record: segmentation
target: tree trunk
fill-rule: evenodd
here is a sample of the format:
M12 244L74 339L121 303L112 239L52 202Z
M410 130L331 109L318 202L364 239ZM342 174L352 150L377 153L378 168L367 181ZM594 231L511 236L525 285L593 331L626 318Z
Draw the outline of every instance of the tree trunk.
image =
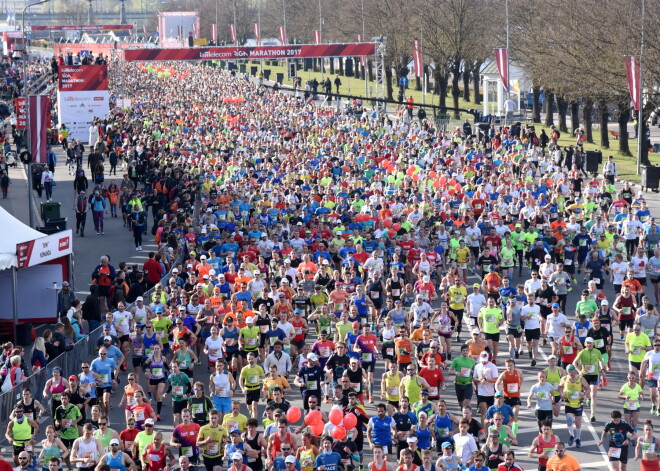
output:
M435 74L435 81L439 98L440 113L446 113L446 101L448 85L448 74L444 73L444 75L440 69L436 69Z
M392 67L391 66L387 67L386 66L385 75L386 81L387 99L389 100L393 100L393 80Z
M640 160L641 165L651 165L649 158L649 148L648 141L646 137L648 133L649 126L643 125L639 131L639 138L643 138L643 142ZM647 114L644 114L644 118L643 123L647 122L648 118Z
M630 119L630 107L628 102L624 103L619 103L618 107L619 111L617 120L619 125L619 152L629 155L630 153L628 132L627 129L628 122Z
M330 68L330 75L334 75L335 73L335 63L334 58L330 58L329 60Z
M607 103L599 100L598 109L601 134L601 138L600 145L605 148L609 148L609 129L608 131L609 113Z
M545 117L545 125L550 126L554 125L553 107L554 95L552 92L546 90L544 103L546 116Z
M584 99L583 106L583 110L584 126L587 137L587 142L593 143L593 122L592 118L593 108L594 102L590 99Z
M477 62L472 72L473 85L474 91L474 105L481 105L480 82L480 76L479 72L482 62Z
M576 100L572 100L570 103L571 124L571 128L573 133L580 127L579 114L579 102Z
M534 123L541 123L541 116L540 93L540 87L536 86L532 88L532 119Z
M344 63L344 59L342 57L338 57L340 58L337 58L339 66L339 74L341 75L345 75Z
M470 73L471 72L466 69L465 68L463 75L463 97L465 101L469 102L471 101L470 96Z
M559 126L559 130L564 133L568 133L567 122L566 118L568 109L568 103L563 95L557 95L556 100L557 98L557 103Z
M417 91L422 91L422 82L420 77L416 76L415 81L416 79L416 83L415 88Z
M371 82L375 81L373 66L373 61L369 60L367 62L368 73L369 81Z
M453 114L455 119L460 119L460 112L458 111L460 94L459 82L460 78L460 61L456 60L452 68L452 86L453 108L454 106Z

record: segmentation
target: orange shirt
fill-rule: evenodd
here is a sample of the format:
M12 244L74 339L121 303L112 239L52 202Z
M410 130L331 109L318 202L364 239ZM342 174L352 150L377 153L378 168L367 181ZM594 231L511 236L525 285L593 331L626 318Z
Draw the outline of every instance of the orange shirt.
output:
M395 346L397 354L397 359L398 363L408 364L412 362L412 354L414 349L411 341L407 338L397 338L395 341Z

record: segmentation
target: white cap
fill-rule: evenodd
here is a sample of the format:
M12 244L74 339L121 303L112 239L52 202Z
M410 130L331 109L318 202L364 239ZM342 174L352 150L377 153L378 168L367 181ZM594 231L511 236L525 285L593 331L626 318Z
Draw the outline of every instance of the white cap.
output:
M109 444L112 445L119 445L120 443L118 439L114 438L112 439L111 440Z
M325 265L329 265L329 261L327 260L323 260L322 264Z
M307 356L307 360L310 361L318 361L318 357L313 353L309 353Z
M556 360L557 360L557 357L554 355L549 355L547 359L548 361L553 359Z
M475 328L472 330L472 334L480 334L480 330L477 328Z
M179 270L177 268L173 268L175 269L172 269L172 273L179 273Z
M253 323L254 321L253 317L247 317L245 320L246 323Z
M200 260L205 260L207 259L206 255L201 255L200 258Z
M288 258L287 257L284 261L284 263L291 263L291 260Z
M422 280L425 283L429 283L430 281L430 277L427 275L423 277Z
M203 274L203 279L208 279L210 278L209 274L205 274L204 276Z
M407 438L407 442L410 443L416 443L418 441L417 437L413 436L411 436Z
M111 336L105 336L103 340L106 341L104 340L108 340L112 341L112 340Z
M601 301L601 305L609 305L609 301L606 299L605 299Z
M231 457L232 460L241 460L243 459L243 455L240 453L236 452L232 454Z
M592 337L588 337L585 339L585 343L594 343L594 339Z
M487 352L482 352L479 357L481 362L488 362L489 358L489 356Z
M285 463L296 463L296 458L292 455L290 455L285 458Z
M438 343L435 341L431 341L430 343L430 347L438 347Z
M136 299L136 301L144 301L144 298L142 296L138 296Z
M213 269L209 271L209 275L211 276L215 276L216 275L216 271Z

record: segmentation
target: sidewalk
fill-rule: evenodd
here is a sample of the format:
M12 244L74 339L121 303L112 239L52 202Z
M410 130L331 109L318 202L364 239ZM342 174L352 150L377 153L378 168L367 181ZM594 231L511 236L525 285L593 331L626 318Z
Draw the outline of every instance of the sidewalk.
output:
M84 238L75 234L76 217L73 208L75 196L73 188L74 177L67 172L65 155L61 146L54 146L58 161L55 170L55 179L57 186L53 188L53 201L61 203L61 217L67 217L67 229L73 229L74 279L74 290L82 301L89 292L88 286L91 279L91 273L98 264L100 255L108 255L116 268L121 260L132 264L141 264L148 259L148 252L157 249L150 234L146 236L142 252L136 252L133 242L132 232L123 226L120 210L117 218L111 218L109 212L105 217L105 235L95 235L91 211L88 213ZM0 199L0 205L23 223L29 226L28 199L28 184L23 165L19 164L19 168L10 168L9 173L12 184L10 185L7 199ZM45 196L40 199L35 191L35 219L37 227L43 225L40 216L40 203L46 201ZM122 174L119 170L117 176L106 176L106 186L114 179L119 184ZM85 172L89 179L90 172L85 167ZM154 221L149 217L149 229ZM94 188L90 181L89 193Z

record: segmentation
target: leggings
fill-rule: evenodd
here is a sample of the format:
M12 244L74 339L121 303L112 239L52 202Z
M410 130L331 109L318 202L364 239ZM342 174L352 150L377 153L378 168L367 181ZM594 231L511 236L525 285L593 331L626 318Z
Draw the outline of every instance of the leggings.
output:
M104 211L98 211L94 210L93 213L93 217L95 229L97 232L105 230L104 229Z
M639 243L639 239L637 238L633 238L635 239L626 239L625 243L628 256L630 258L634 252Z

